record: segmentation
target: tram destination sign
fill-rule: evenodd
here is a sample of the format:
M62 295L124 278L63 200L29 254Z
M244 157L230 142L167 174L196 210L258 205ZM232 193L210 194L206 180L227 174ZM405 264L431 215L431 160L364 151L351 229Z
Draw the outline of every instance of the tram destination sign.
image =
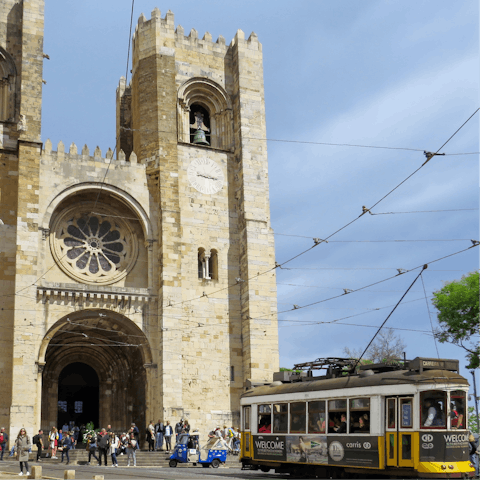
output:
M468 461L469 457L468 432L462 432L454 433L452 432L430 432L426 433L420 433L420 461L424 462L439 461L447 462Z

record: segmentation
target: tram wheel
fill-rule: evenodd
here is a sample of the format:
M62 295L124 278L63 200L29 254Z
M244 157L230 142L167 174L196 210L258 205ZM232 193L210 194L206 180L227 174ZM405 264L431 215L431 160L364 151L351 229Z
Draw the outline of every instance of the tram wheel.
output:
M217 459L213 459L211 464L212 468L218 468L220 465L220 461Z
M177 465L177 461L173 459L169 461L169 466L172 467L176 467Z
M261 466L260 469L262 472L266 473L270 471L270 468L267 466Z

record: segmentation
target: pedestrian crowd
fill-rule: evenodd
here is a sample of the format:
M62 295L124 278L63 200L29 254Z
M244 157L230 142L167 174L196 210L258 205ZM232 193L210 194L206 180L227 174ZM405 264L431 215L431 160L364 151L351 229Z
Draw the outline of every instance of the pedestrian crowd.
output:
M41 428L31 440L26 432L25 428L21 428L11 448L9 457L16 456L20 464L20 475L30 475L29 468L29 455L34 445L36 449L36 461L40 463L43 451L47 449L46 456L58 460L57 454L61 454L61 464L66 460L67 466L70 462L69 450L76 448L80 443L85 445L88 455L88 465L95 459L99 466L103 465L107 466L107 458L110 457L112 467L118 467L117 455L127 455L127 466L136 466L136 452L140 445L140 431L133 422L127 432L116 434L109 425L96 433L83 433L85 426L77 427L73 423L69 425L65 424L58 430L54 425L46 435ZM169 421L163 423L160 419L155 424L150 420L145 432L145 442L148 446L148 452L161 451L168 453L172 451L172 440L177 444L181 434L191 432L189 448L199 448L199 437L198 430L192 430L188 420L181 418L173 428ZM208 434L208 438L218 438L220 444L226 448L230 453L238 453L240 448L240 429L224 425L223 428L217 427ZM0 461L2 461L7 448L9 438L5 428L0 428Z

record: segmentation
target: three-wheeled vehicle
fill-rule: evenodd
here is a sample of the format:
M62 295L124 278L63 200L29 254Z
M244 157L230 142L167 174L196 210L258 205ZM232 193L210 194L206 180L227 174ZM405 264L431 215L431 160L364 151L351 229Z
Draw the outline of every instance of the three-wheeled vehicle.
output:
M217 437L209 438L207 443L202 448L199 444L199 432L194 432L191 434L184 433L179 435L178 442L175 446L173 453L170 457L169 466L176 467L178 463L191 463L195 466L200 463L204 468L208 468L211 464L212 468L217 468L222 464L226 462L228 447L223 439Z

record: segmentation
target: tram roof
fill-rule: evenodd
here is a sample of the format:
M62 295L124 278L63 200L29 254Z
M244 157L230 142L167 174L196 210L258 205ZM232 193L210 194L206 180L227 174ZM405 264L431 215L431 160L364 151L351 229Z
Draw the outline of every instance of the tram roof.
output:
M465 386L469 385L468 381L462 376L455 372L434 369L421 372L416 371L401 370L378 373L368 376L353 375L327 379L310 380L298 382L288 383L275 382L271 384L255 387L242 394L242 398L254 397L266 395L274 395L292 393L333 390L351 388L400 385L405 384L428 385L437 383L442 384Z

